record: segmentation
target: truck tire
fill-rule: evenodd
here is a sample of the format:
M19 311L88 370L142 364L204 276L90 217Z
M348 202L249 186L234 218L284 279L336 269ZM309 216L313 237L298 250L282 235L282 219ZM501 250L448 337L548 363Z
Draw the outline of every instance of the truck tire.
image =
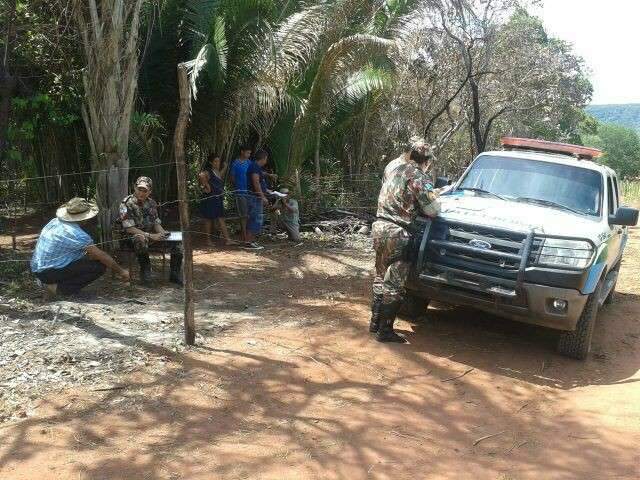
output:
M587 301L574 331L561 333L558 343L558 351L561 355L580 360L584 360L587 356L591 348L592 339L599 308L599 300L602 287L602 279L593 293L589 297Z
M411 319L415 319L425 315L429 304L430 300L418 296L412 295L407 295L404 301L402 306L401 313Z

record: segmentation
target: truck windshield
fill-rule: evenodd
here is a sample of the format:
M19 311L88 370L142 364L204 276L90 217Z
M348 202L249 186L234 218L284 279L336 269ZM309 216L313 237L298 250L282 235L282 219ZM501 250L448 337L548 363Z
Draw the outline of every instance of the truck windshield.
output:
M602 178L599 172L574 166L526 159L485 155L476 159L471 168L458 187L459 190L469 189L479 192L484 191L493 196L499 196L509 200L517 200L559 207L588 215L600 215L602 187Z

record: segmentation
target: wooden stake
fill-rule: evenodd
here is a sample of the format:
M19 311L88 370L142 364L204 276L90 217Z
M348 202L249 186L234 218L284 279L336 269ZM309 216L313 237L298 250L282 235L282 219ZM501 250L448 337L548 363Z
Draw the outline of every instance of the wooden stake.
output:
M187 200L187 189L184 142L190 114L191 102L191 96L186 67L180 63L177 68L180 104L179 102L179 112L174 135L174 147L177 181L180 219L184 251L184 279L184 300L185 306L184 315L185 343L190 346L195 344L194 300L193 277L193 255L189 223L189 206Z

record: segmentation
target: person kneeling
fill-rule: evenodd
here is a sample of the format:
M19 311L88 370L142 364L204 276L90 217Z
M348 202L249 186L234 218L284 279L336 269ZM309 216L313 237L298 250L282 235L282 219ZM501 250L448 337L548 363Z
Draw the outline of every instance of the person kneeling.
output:
M88 233L84 230L98 213L98 206L84 199L76 197L58 209L55 217L41 230L31 262L31 270L46 287L49 299L58 293L62 295L74 294L103 275L108 267L114 270L120 279L129 282L129 272L119 266L111 256L96 246Z
M272 223L282 228L286 231L289 240L296 242L300 242L301 240L300 234L299 211L298 201L290 197L289 190L286 188L282 188L279 192L285 196L278 199L272 208L274 214L272 217Z
M169 232L165 231L161 224L157 209L157 203L150 196L152 188L152 182L150 178L142 176L138 178L135 183L134 193L126 197L122 202L120 206L118 223L121 227L123 240L133 248L137 256L140 267L141 279L143 284L148 285L151 281L151 265L149 255L149 245L155 242L161 242L169 236ZM179 285L183 285L181 271L183 257L182 244L178 242L172 242L169 281Z

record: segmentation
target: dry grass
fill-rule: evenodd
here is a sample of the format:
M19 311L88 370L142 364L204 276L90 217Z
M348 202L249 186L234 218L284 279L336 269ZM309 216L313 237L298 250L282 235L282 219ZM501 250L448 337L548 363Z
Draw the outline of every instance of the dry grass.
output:
M634 181L624 180L621 184L622 193L625 203L638 207L640 207L640 180L632 180Z

